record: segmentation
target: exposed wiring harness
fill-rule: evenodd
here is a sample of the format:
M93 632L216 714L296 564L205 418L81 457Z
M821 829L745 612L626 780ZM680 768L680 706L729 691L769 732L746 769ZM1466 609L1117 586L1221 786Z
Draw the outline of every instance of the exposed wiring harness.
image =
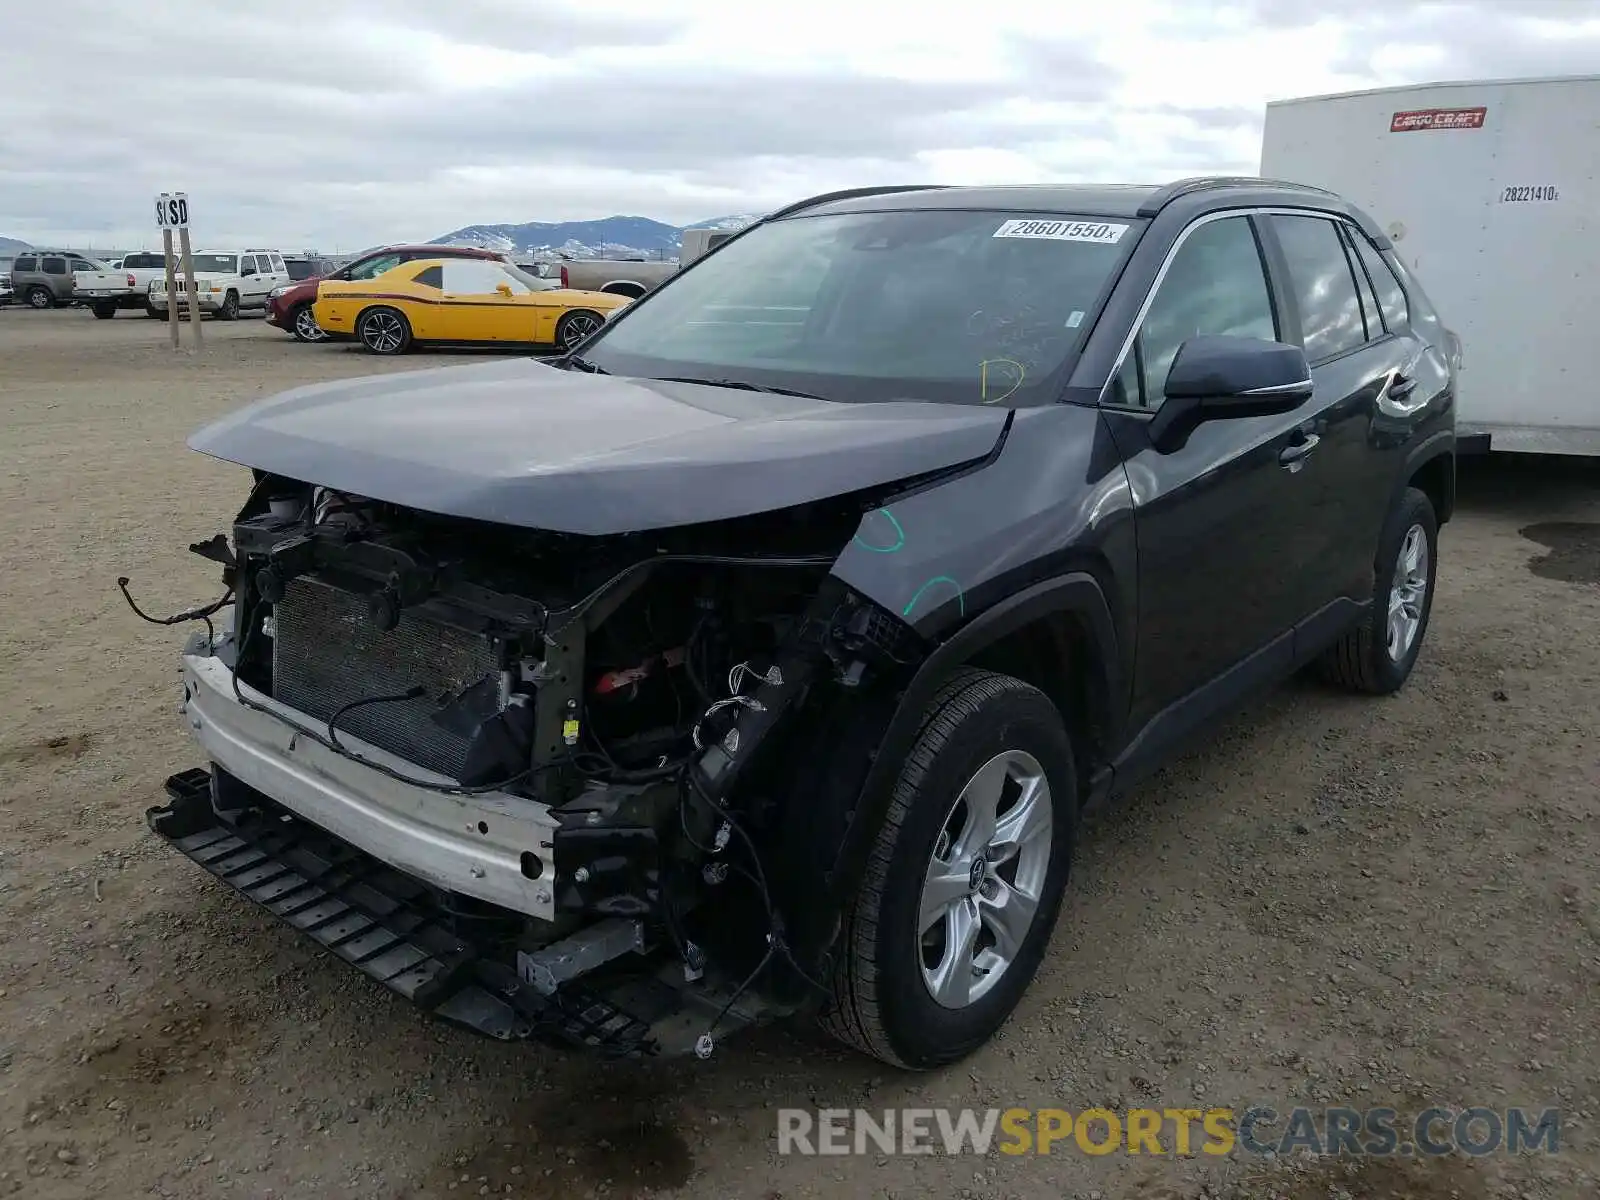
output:
M727 846L730 835L737 835L749 858L750 870L734 864L731 868L752 884L758 892L767 922L766 946L756 965L727 999L696 1043L695 1052L700 1058L708 1057L714 1048L716 1031L737 1003L751 987L776 956L780 956L794 972L810 986L825 995L831 990L810 974L796 959L784 935L784 924L773 900L757 846L740 821L728 810L694 787L686 768L679 776L679 818L685 840L697 851L711 857L719 856ZM687 805L691 789L722 821L712 846L705 845L696 838L690 828Z
M234 591L231 584L219 599L208 604L194 607L166 617L156 617L144 611L131 595L128 586L130 579L124 576L117 579L117 586L130 608L140 619L155 625L170 626L192 621L200 621L206 625L208 645L215 641L215 632L210 618L233 599Z
M732 836L737 836L748 856L750 869L731 863L731 868L754 886L760 898L767 923L766 946L755 967L735 989L696 1042L695 1051L699 1057L707 1057L714 1051L716 1030L777 955L781 957L796 974L815 990L827 995L829 989L810 974L795 957L784 935L784 922L774 902L757 845L742 823L726 808L695 787L687 767L680 773L678 805L680 825L687 844L711 859L723 854ZM710 704L691 730L696 748L702 748L701 727L716 711L736 706L764 712L762 702L740 692L746 680L753 677L775 687L784 681L776 663L761 672L745 661L731 667L727 679L730 696ZM691 789L721 820L712 845L704 845L691 830L687 809Z
M780 686L783 681L781 672L775 663L764 672L757 671L747 662L738 662L730 669L727 684L730 695L709 705L692 727L691 735L695 750L704 749L701 730L706 720L718 712L731 707L740 707L759 712L765 711L765 706L754 697L742 694L740 690L747 676L754 676L773 686Z

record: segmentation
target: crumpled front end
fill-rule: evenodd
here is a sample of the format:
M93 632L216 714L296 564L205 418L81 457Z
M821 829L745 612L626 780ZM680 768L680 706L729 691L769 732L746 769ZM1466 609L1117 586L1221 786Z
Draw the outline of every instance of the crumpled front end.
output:
M221 563L234 594L232 629L192 639L183 654L183 713L209 765L169 779L170 804L149 814L155 832L208 871L380 982L443 1017L500 1038L550 1035L612 1053L708 1052L730 1028L820 1003L837 916L824 900L855 797L904 680L924 650L911 626L830 576L830 568L881 496L854 495L748 518L615 537L560 534L446 517L262 474L231 535L193 548Z

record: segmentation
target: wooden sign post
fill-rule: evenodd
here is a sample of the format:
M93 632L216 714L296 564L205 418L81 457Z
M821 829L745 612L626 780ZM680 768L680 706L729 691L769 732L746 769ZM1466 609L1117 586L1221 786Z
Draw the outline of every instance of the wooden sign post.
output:
M161 230L165 263L165 279L167 303L167 322L169 329L171 344L174 351L180 349L180 334L176 304L177 296L173 239L171 228L166 227ZM158 210L162 203L158 200L157 204Z
M198 349L203 346L197 282L195 276L189 228L189 205L186 193L160 193L154 202L158 226L162 230L166 269L167 309L173 347L177 349L180 343L178 325L180 317L179 294L176 287L173 240L173 231L178 230L184 288L193 336L194 347Z

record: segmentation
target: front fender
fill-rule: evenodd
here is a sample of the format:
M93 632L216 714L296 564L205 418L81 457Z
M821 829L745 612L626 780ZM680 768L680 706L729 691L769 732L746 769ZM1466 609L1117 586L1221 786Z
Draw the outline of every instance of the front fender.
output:
M1125 695L1121 652L1110 606L1098 579L1086 572L1073 572L1041 583L1001 602L967 623L928 656L897 695L864 698L861 705L838 717L818 740L827 745L826 766L791 799L790 810L804 815L785 832L786 883L796 893L785 897L784 908L793 915L793 948L802 961L823 972L844 912L858 889L902 765L920 733L929 704L942 683L959 667L1021 628L1050 616L1070 616L1087 634L1091 649L1086 666L1092 673L1088 691L1098 711L1093 716L1113 738L1120 737L1121 698Z

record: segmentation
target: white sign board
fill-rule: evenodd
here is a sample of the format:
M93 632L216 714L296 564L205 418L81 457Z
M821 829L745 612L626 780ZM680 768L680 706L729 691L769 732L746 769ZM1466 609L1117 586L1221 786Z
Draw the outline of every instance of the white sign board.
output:
M155 210L158 229L178 229L187 228L189 224L189 204L186 193L162 193L155 200Z

